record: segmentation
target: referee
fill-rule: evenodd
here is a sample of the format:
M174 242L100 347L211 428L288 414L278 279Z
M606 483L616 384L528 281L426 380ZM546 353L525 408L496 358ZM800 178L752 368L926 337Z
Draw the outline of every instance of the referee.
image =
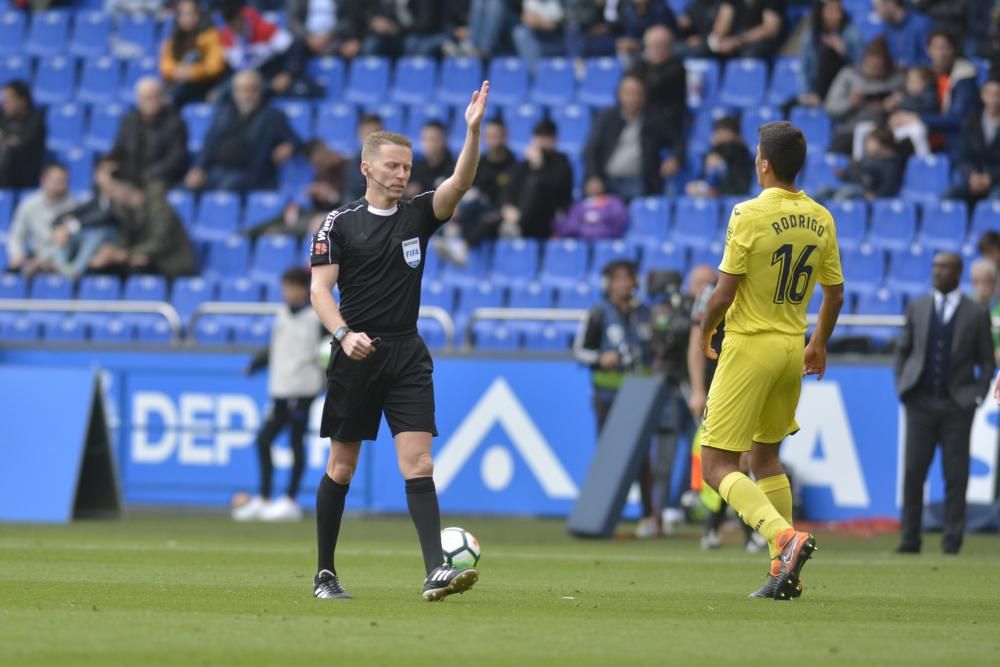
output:
M332 212L312 239L312 305L335 340L327 372L327 389L320 434L331 439L329 462L317 492L317 529L318 563L313 592L316 598L351 598L340 582L333 562L349 485L358 464L361 441L376 439L383 411L394 437L399 467L405 481L408 508L421 545L426 573L422 596L430 602L470 589L478 579L477 569L456 570L443 564L438 500L433 479L432 437L436 435L431 357L417 330L421 283L428 240L451 217L464 194L473 184L479 159L480 127L485 113L489 83L484 81L465 111L467 134L453 174L436 189L403 200L412 167L412 142L403 135L384 131L373 132L363 143L360 169L367 182L365 196ZM335 284L340 284L340 308L331 297Z

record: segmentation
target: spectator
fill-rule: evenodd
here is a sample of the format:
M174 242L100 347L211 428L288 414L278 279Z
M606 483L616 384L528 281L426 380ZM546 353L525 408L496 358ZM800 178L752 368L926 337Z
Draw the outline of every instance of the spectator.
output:
M55 261L58 271L64 275L76 279L89 270L104 270L110 265L99 256L105 245L119 241L122 224L113 207L113 199L116 189L113 174L115 165L109 158L102 158L95 167L93 192L90 199L58 217L53 228L53 240L59 251L59 256Z
M677 22L673 12L669 5L655 0L622 0L617 7L618 20L621 25L621 35L617 41L617 51L620 56L629 59L638 53L644 41L646 33L654 27L664 27L671 31L676 29Z
M722 0L717 12L711 34L707 37L707 46L712 53L725 57L737 57L769 58L777 53L783 28L785 4L785 0Z
M38 185L40 172L45 156L46 126L43 112L34 106L29 86L24 81L17 80L5 83L2 93L2 114L0 114L0 188L33 188Z
M674 40L670 29L661 25L654 25L647 30L643 36L643 57L631 67L630 73L643 81L647 91L649 108L661 112L670 127L682 127L686 121L687 113L686 97L687 87L687 74L682 59L674 54Z
M306 65L306 46L294 39L291 33L263 18L256 10L245 6L245 0L222 0L220 9L224 24L219 32L226 62L233 71L252 69L258 71L263 79L267 81L269 91L275 95L281 95L305 93L301 79ZM297 82L301 85L294 88Z
M894 93L902 88L903 74L895 71L884 39L878 37L866 47L859 66L844 67L835 77L825 100L826 111L835 123L835 133L830 145L833 152L850 153L856 126L865 120L877 125L886 119L886 100ZM862 151L854 151L856 159L860 159Z
M364 195L366 186L359 167L361 160L360 148L356 154L346 162L351 166L345 167L343 186L343 202L350 202L359 199ZM381 117L374 114L362 114L358 122L357 130L358 146L363 145L364 141L371 133L384 129Z
M754 158L741 135L739 122L733 117L724 117L715 121L711 138L711 146L703 161L701 179L688 184L686 189L689 196L704 197L716 197L724 195L741 195L748 194L754 172Z
M203 14L197 0L180 0L176 7L174 28L170 37L162 43L160 55L160 74L172 88L172 98L174 106L179 109L189 102L201 102L205 100L210 90L222 81L225 75L226 65L219 34L208 15Z
M1000 199L1000 77L985 82L981 94L983 107L981 112L977 110L967 118L960 137L957 169L962 179L949 193L948 197L961 198L973 203L985 197Z
M992 261L1000 274L1000 230L992 229L983 233L977 242L977 250L981 256Z
M929 33L931 29L931 22L922 14L907 7L905 0L873 0L874 9L883 23L882 35L885 39L892 59L897 65L906 66L926 64L928 60L926 48Z
M618 89L618 105L602 112L597 118L591 130L584 152L587 179L584 190L587 196L612 193L627 201L637 196L657 194L663 192L663 181L673 177L678 171L681 157L678 140L663 116L647 109L645 84L634 74L627 74L621 78ZM661 157L664 152L668 153L666 158Z
M900 109L893 111L889 118L889 125L898 136L905 134L911 136L929 133L931 146L939 149L944 148L950 153L958 149L958 135L961 124L976 105L978 97L977 70L971 62L960 57L960 45L956 36L944 29L934 29L928 40L928 51L931 61L931 67L936 78L938 97L938 105L930 111L917 112Z
M355 8L352 3L333 0L288 0L286 9L289 29L294 37L305 45L310 55L315 56L335 55L347 59L352 59L361 52L361 41L358 35L354 34L355 22L349 13Z
M837 175L845 184L831 194L826 195L838 200L862 198L873 200L877 198L889 198L897 196L901 185L904 167L903 160L898 151L893 133L886 128L880 127L868 134L864 141L864 155L862 159L842 170L838 170Z
M185 185L192 189L215 189L245 191L257 189L275 189L277 185L277 169L293 155L298 142L283 112L263 104L262 80L256 70L247 70L235 75L233 82L233 104L220 105L205 137L202 150L194 160L194 166L185 176Z
M809 29L804 33L801 49L800 102L812 106L819 106L825 98L834 79L843 67L856 64L861 55L864 43L861 34L853 25L840 0L815 0L809 22Z
M524 154L525 158L513 168L509 185L506 190L502 211L501 236L520 236L547 240L552 234L552 223L557 213L565 211L571 205L573 184L572 167L566 155L556 150L557 140L557 128L550 120L541 120L534 127L531 141Z
M710 54L707 42L709 36L712 32L720 3L720 0L688 0L688 4L683 11L677 18L677 36L679 41L678 50L680 56L704 57Z
M30 194L21 201L14 214L7 239L8 271L22 271L28 277L40 272L56 272L61 253L53 238L53 225L57 217L73 208L76 204L68 191L68 172L62 164L52 163L43 170L40 191Z
M992 260L985 257L980 257L973 262L970 269L970 275L972 283L973 299L982 306L989 310L991 318L1000 318L1000 271ZM994 356L1000 362L1000 330L994 329L992 334L993 338Z
M979 51L980 56L989 63L991 72L1000 72L1000 3L993 9L989 26L982 45Z
M622 237L627 229L629 220L627 207L620 198L614 195L601 194L587 197L573 204L565 215L557 218L554 228L555 235L562 238L578 238L590 240L605 239L617 239Z
M604 0L566 0L566 29L565 48L566 56L579 62L586 57L598 57L614 55L616 46L616 26L608 16L608 2Z
M468 34L468 3L461 0L409 0L408 6L409 20L402 22L404 32L403 49L406 54L414 56L437 57L442 54L444 44L459 42Z
M363 27L361 31L364 36L362 43L362 52L366 55L377 55L395 57L402 55L404 27L398 15L399 4L394 0L352 0L357 4L362 5L362 9L356 10L362 18Z
M155 185L166 191L183 177L187 160L187 131L185 123L175 111L166 105L161 82L152 76L139 79L135 86L136 106L125 115L120 122L111 155L117 164L123 180L140 189L149 185Z
M967 29L966 20L970 12L970 6L976 3L976 0L910 0L913 10L919 12L926 17L931 25L944 28L957 34L962 34Z
M502 45L502 39L511 32L518 22L522 0L471 0L468 35L456 44L445 44L443 48L448 56L462 56L489 58L498 51Z
M565 3L561 0L524 0L520 24L513 29L512 36L517 53L525 63L529 70L533 71L539 59L546 57L563 56L565 50L563 29L565 17Z
M437 121L430 121L423 126L420 135L420 152L414 159L410 178L407 188L410 196L435 189L454 172L455 159L447 146L447 137L444 125Z

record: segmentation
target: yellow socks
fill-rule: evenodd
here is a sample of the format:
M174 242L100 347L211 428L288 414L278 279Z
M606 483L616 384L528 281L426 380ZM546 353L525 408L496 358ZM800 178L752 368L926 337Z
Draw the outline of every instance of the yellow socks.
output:
M765 494L771 504L788 524L792 525L793 501L789 481L786 474L782 474L761 479L757 481L757 485ZM777 549L773 542L769 542L770 557L773 559L777 554Z
M745 523L765 537L772 549L777 534L792 527L771 503L764 491L755 484L742 472L732 472L721 481L718 490L722 498L737 511Z

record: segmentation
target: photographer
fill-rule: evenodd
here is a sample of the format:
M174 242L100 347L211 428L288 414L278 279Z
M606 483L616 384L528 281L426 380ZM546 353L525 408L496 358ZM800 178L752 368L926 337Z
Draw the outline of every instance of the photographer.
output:
M578 333L574 345L574 354L579 362L592 368L593 404L599 435L626 374L649 367L650 320L648 308L637 299L638 278L635 264L619 259L608 264L602 271L602 289L604 296L601 302L591 308ZM652 537L661 534L660 517L653 511L652 490L652 478L649 457L645 456L642 461L638 480L641 492L642 518L636 532L637 538Z

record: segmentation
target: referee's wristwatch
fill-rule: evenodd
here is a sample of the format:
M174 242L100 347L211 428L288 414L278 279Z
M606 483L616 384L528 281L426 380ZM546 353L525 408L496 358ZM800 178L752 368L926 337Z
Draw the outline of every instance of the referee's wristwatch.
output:
M347 326L342 326L333 333L333 337L339 345L343 340L351 331Z

